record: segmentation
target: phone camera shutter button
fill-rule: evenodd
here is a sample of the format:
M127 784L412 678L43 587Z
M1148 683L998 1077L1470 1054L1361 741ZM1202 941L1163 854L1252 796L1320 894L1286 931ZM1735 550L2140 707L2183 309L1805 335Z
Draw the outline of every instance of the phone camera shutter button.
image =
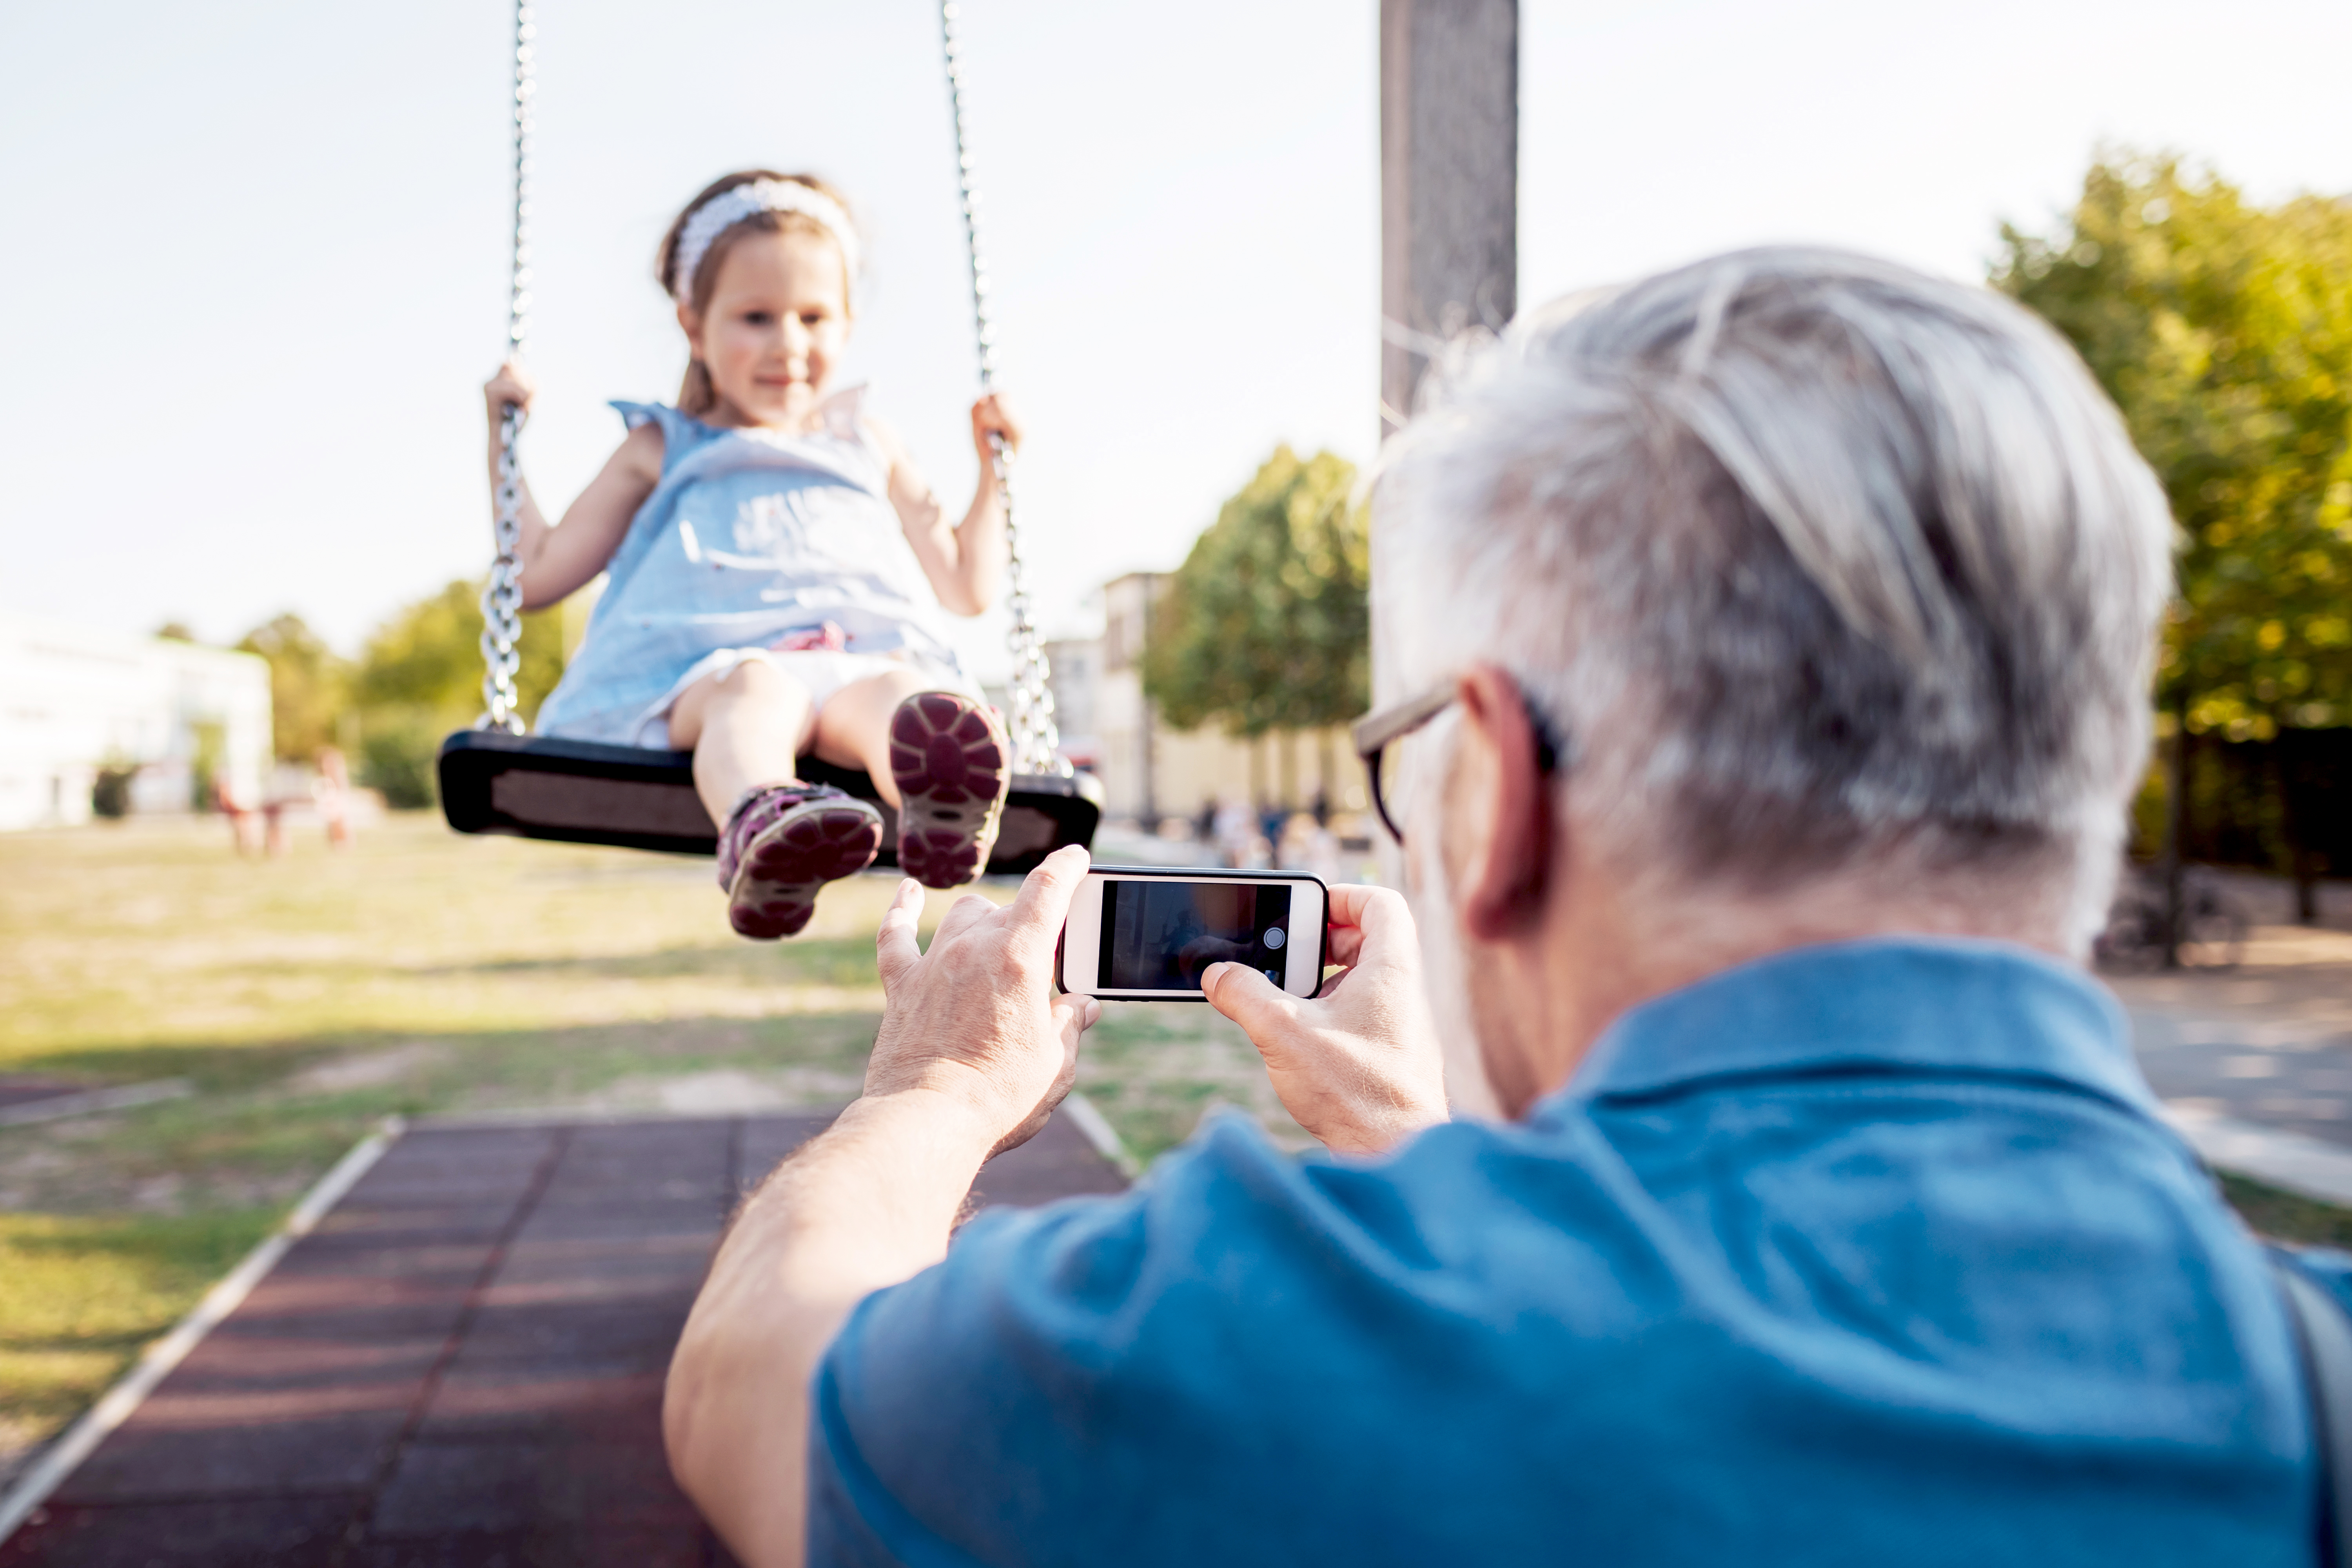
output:
M1279 927L1267 930L1262 939L1265 946L1270 950L1278 950L1283 947L1286 940L1286 932Z

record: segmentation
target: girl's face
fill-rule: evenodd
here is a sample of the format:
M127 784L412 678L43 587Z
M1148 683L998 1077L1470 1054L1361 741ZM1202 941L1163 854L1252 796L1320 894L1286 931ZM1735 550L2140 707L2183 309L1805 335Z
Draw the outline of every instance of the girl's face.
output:
M739 238L724 254L706 310L698 320L688 304L679 306L679 321L711 379L721 414L744 426L796 426L810 416L822 397L850 334L846 279L841 249L829 238L803 232L753 233Z

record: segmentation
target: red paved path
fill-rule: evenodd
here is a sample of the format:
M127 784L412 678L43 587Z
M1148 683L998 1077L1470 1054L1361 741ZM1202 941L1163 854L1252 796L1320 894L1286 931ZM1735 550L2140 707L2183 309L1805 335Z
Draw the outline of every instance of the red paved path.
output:
M829 1120L822 1115L412 1130L0 1550L0 1568L231 1564L267 1568L512 1568L540 1563L643 1568L731 1563L669 1479L659 1444L662 1373L735 1194ZM1121 1175L1060 1115L1037 1139L985 1167L977 1184L981 1202L1026 1204L1123 1187Z

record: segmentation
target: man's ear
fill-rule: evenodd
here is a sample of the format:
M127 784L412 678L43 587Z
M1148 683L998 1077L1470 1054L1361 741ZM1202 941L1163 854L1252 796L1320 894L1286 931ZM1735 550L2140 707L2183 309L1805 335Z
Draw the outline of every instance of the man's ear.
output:
M1485 834L1465 834L1455 841L1460 861L1452 868L1464 931L1475 940L1502 941L1521 934L1540 917L1555 827L1549 777L1539 764L1538 742L1517 681L1497 666L1474 664L1459 679L1458 700L1463 710L1454 783L1480 796L1475 803L1456 796L1485 822Z

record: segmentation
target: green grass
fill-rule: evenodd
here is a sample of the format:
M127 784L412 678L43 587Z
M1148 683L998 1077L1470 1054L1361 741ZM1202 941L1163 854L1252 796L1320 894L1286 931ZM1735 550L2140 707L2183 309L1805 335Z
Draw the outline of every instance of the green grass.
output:
M543 1108L656 1109L683 1083L723 1074L792 1104L834 1105L855 1096L881 1007L871 939L896 880L877 875L829 888L809 933L785 944L748 944L728 932L708 861L454 835L425 815L394 817L341 855L305 837L283 860L237 860L218 822L129 824L0 837L0 1069L110 1084L186 1077L196 1095L119 1114L0 1132L0 1468L96 1394L329 1165L384 1115ZM1258 1113L1279 1137L1300 1142L1244 1038L1203 1006L1114 1006L1084 1055L1079 1083L1144 1159L1181 1141L1213 1103ZM926 927L950 900L933 895Z
M2259 1236L2285 1242L2352 1248L2352 1210L2288 1193L2240 1175L2222 1172L2218 1177L2224 1198Z
M269 1230L274 1214L251 1210L178 1215L90 1216L0 1213L0 1445L21 1447L70 1420L145 1344L167 1331L204 1290Z

